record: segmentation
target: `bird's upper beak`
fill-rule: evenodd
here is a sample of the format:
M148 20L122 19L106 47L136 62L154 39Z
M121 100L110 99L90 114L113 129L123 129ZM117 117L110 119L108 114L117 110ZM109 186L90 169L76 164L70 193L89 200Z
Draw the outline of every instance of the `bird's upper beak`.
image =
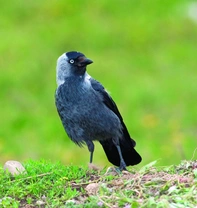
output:
M78 66L82 67L90 64L94 62L93 61L89 59L84 56L85 57L80 57L79 59Z

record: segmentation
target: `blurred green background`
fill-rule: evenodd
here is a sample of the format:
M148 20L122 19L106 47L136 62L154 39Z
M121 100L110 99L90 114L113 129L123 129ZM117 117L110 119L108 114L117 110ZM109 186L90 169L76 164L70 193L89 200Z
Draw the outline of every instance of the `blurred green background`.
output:
M136 148L143 158L143 162L139 166L143 165L154 160L160 159L159 165L177 164L183 159L197 159L197 154L193 153L197 145L197 52L197 2L187 0L168 0L164 1L154 0L145 1L139 0L98 0L94 1L82 0L36 1L10 0L1 3L0 14L0 72L0 164L10 159L21 160L46 158L54 161L58 160L65 164L87 164L89 160L89 153L87 148L80 148L70 141L65 133L56 110L54 102L54 95L56 87L56 60L62 53L72 50L78 50L94 61L88 68L89 74L102 83L111 94L117 104L131 135L137 142ZM94 163L104 166L109 164L99 143L97 143L94 158Z

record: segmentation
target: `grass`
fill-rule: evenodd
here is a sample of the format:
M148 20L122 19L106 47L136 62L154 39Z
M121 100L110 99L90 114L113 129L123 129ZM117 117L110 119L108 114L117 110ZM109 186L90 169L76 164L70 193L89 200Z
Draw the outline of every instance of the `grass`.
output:
M137 142L136 148L142 156L143 160L139 167L143 166L151 161L160 159L160 165L169 165L176 164L185 159L190 160L196 146L196 135L197 111L195 98L197 89L196 84L196 66L197 30L195 16L195 2L188 0L161 1L151 0L146 2L132 0L120 1L105 0L90 2L86 0L82 3L78 0L58 1L31 1L11 0L3 3L0 15L1 30L0 51L1 55L0 62L1 73L0 80L0 95L1 99L0 106L0 164L10 159L24 161L30 158L35 159L49 159L54 162L59 160L65 164L85 165L89 159L88 149L80 149L71 142L65 133L55 108L54 99L54 94L56 86L55 74L56 60L63 52L71 50L78 50L84 53L93 60L94 64L88 67L88 72L103 84L111 94L118 106L131 135ZM96 145L95 155L94 162L103 166L109 165L100 145Z
M114 207L134 208L141 207L181 207L195 207L197 198L197 161L183 161L178 165L156 167L156 161L150 163L137 170L132 168L127 172L119 174L112 168L99 170L89 169L82 167L70 165L71 166L65 166L60 163L53 163L49 161L41 160L37 161L29 160L23 164L26 169L27 173L12 177L7 173L0 169L0 207L9 207L60 207Z

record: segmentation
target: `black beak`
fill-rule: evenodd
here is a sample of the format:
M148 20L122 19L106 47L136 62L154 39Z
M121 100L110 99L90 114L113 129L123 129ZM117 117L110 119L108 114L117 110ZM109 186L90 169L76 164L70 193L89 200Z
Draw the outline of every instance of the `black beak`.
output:
M84 62L87 66L88 65L92 63L93 63L93 61L87 58L84 60Z
M93 63L93 61L85 57L80 57L78 64L79 67L83 67L88 65L92 63Z

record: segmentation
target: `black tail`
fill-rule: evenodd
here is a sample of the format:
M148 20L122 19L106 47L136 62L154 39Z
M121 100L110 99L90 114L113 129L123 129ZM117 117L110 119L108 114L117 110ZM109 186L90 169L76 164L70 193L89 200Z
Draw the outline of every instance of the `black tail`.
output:
M142 158L141 157L134 148L133 145L132 140L129 140L131 141L121 139L120 142L120 146L123 158L127 166L134 165L135 165L141 162ZM99 141L103 147L104 150L109 161L110 162L114 165L116 166L120 166L120 159L117 148L114 144L112 140L113 139L109 139L111 140Z
M134 165L135 165L141 162L142 158L134 148L136 144L134 140L130 138L130 136L126 127L123 121L122 120L123 130L122 128L123 134L123 138L121 138L119 142L123 158L127 166ZM113 165L118 166L120 165L120 156L119 156L117 148L113 142L112 139L110 139L103 141L99 141L103 147L103 148L108 159Z

